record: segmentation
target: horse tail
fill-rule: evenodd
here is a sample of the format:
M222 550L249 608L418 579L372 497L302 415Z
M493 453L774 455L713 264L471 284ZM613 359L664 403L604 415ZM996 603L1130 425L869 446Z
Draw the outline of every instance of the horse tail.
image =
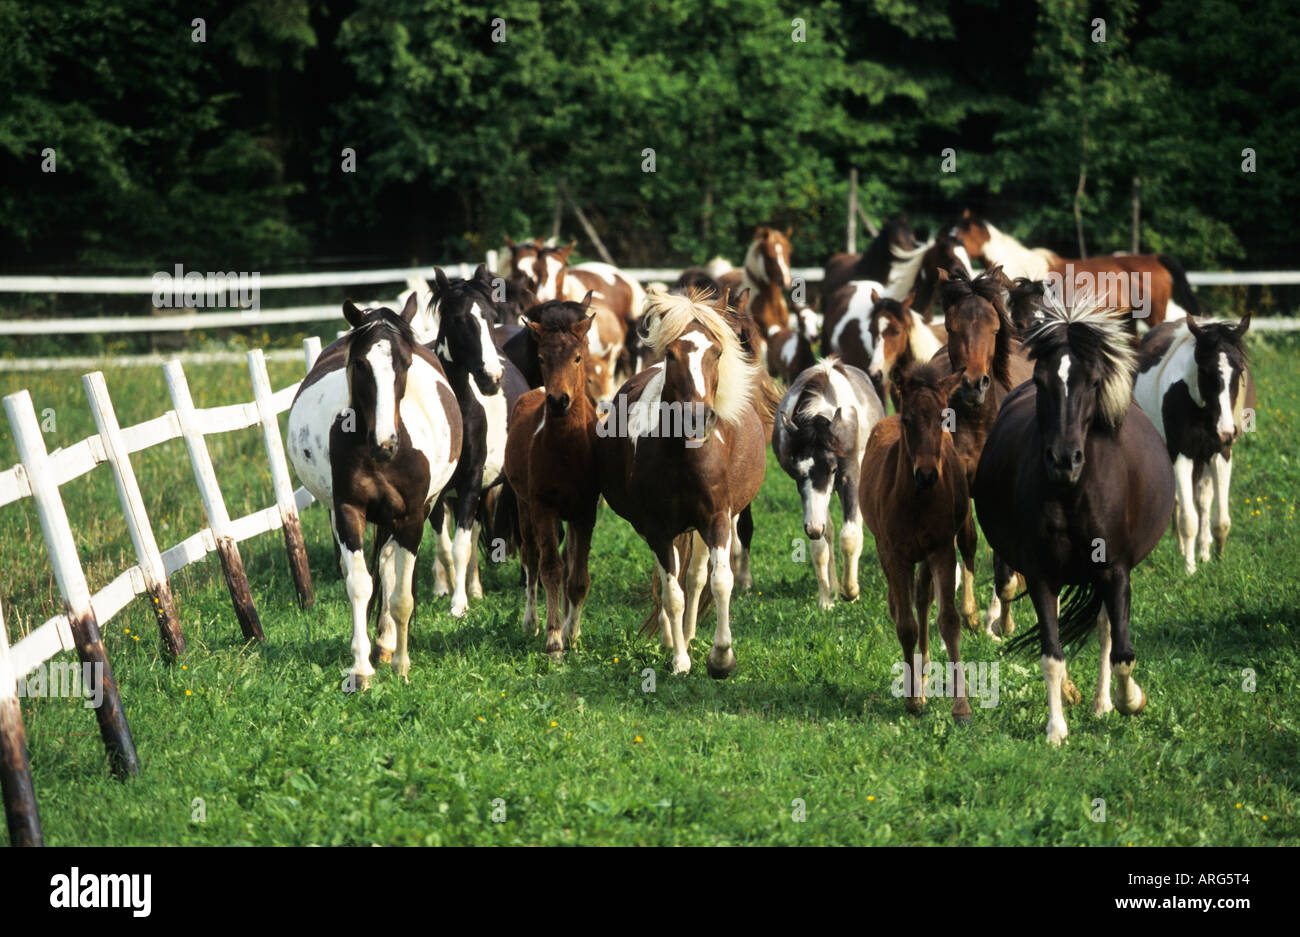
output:
M376 527L376 532L372 548L370 560L371 578L371 595L367 604L366 615L367 621L377 625L378 621L377 604L381 587L379 563L380 554L382 547L392 536L391 530L381 527Z
M1060 595L1058 621L1058 636L1063 649L1072 651L1088 637L1095 628L1104 603L1103 596L1092 582L1080 585L1067 585ZM1032 628L1010 640L1004 647L1004 653L1013 655L1022 653L1029 657L1041 640L1041 621Z
M1182 265L1174 256L1167 254L1159 254L1157 259L1161 265L1165 267L1172 277L1172 299L1189 315L1198 317L1201 313L1199 303L1192 289Z
M509 483L503 478L491 513L489 531L489 543L495 543L499 538L507 545L507 555L514 555L520 540L520 522L517 497Z

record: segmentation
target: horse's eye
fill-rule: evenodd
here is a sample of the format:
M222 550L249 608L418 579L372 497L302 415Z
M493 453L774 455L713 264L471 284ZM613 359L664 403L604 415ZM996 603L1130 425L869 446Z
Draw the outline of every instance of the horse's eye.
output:
M583 360L582 359L581 355L579 355L574 358L575 363L579 363Z

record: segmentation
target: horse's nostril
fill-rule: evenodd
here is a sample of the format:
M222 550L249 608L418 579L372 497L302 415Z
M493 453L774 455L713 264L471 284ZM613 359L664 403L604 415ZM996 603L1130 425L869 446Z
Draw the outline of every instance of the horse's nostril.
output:
M980 380L980 391L986 391L990 384L990 377L987 375L983 375Z
M1072 456L1072 461L1073 465L1077 466L1081 464L1083 460L1083 454L1082 450L1075 450Z

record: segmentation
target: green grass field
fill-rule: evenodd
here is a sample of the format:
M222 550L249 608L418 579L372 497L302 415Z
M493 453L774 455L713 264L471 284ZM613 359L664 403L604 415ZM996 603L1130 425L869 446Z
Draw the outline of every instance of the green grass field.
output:
M542 638L521 633L517 560L482 566L487 597L456 622L432 593L432 539L422 552L409 686L383 667L364 696L341 693L350 629L347 600L332 560L326 516L317 505L303 515L318 605L298 610L278 531L241 546L268 641L260 647L242 642L215 555L172 579L189 648L183 662L165 663L143 598L103 628L144 770L125 785L110 778L93 715L79 699L29 699L23 705L36 788L49 844L956 844L1300 844L1300 651L1297 647L1300 463L1296 448L1300 385L1295 340L1252 338L1260 405L1256 431L1238 447L1227 554L1187 578L1170 534L1134 576L1133 635L1148 708L1138 717L1094 717L1087 702L1096 680L1097 644L1086 645L1070 667L1086 702L1067 711L1070 739L1059 751L1044 743L1045 695L1036 659L1005 660L991 640L966 633L962 649L968 662L1000 662L999 704L975 709L971 725L955 727L942 698L914 718L890 692L899 651L871 538L862 557L863 598L820 612L812 565L791 559L802 530L797 492L769 455L768 475L755 506L754 591L732 602L739 669L725 682L703 673L712 619L703 621L690 676L670 677L665 652L635 634L649 604L650 554L628 525L604 508L596 532L582 647L557 664L541 654ZM0 598L12 641L60 609L35 512L27 501L0 509ZM106 465L63 489L93 590L135 561ZM205 525L183 446L176 440L135 458L159 542L165 549ZM78 373L0 374L0 390L31 389L38 414L53 409L50 450L94 432ZM260 437L251 430L209 440L232 516L272 502ZM170 406L159 367L105 372L122 425L157 415ZM246 370L234 364L189 369L197 405L251 400ZM987 604L992 572L982 543L977 596ZM301 365L271 364L276 388L301 377ZM13 440L2 425L0 468L16 461ZM1033 624L1026 599L1015 608L1021 628Z

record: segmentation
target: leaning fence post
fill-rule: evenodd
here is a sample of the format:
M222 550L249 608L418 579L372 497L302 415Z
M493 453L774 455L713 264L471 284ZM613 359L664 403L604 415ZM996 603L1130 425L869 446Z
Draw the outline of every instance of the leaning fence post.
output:
M312 583L302 531L280 431L277 412L272 398L273 394L262 350L256 349L246 353L254 395L254 402L260 418L264 442L291 570L301 608L308 608L314 604Z
M4 397L4 407L14 433L14 440L25 471L80 660L98 672L103 688L102 701L95 711L113 773L121 778L139 773L139 762L91 602L91 595L29 393L25 390Z
M314 366L321 353L321 339L317 336L311 336L303 339L304 354L307 373L310 372Z
M265 640L237 543L231 531L231 523L197 416L184 372L179 361L173 360L164 365L165 378L201 497L242 633L246 639Z
M2 790L10 842L14 846L43 846L43 837L30 770L25 733L16 687L16 676L10 664L7 630L0 613L0 786Z
M115 412L102 372L83 375L83 383L107 458L112 470L122 509L158 623L166 654L174 659L184 653L185 643L166 572Z

